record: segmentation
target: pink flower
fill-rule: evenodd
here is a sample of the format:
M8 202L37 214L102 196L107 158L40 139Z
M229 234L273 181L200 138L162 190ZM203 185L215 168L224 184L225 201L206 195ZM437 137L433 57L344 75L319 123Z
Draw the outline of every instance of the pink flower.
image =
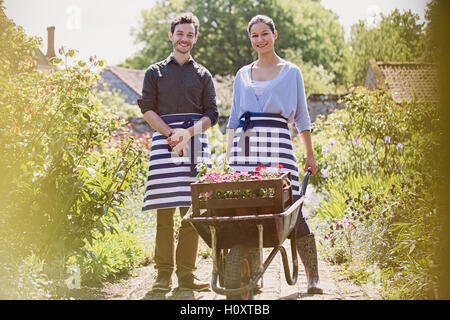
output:
M214 193L212 190L204 194L205 197L208 198Z

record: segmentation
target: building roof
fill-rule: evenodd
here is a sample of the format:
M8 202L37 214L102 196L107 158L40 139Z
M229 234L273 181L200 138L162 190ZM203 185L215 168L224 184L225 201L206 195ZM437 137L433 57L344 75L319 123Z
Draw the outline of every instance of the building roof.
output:
M36 49L35 51L35 55L34 57L37 62L37 69L43 71L50 71L53 67L53 65L40 49Z
M114 66L110 66L108 69L124 83L133 91L139 96L141 95L143 82L145 74L145 70L130 69Z
M438 64L430 63L408 62L382 62L371 60L369 64L368 72L366 78L365 85L370 88L380 88L392 91L392 97L396 102L409 101L415 100L419 102L439 102L439 87Z

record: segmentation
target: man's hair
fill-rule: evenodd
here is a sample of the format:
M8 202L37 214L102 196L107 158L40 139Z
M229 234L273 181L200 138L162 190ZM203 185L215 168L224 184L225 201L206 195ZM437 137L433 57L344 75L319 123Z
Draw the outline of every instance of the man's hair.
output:
M272 33L275 33L275 25L273 19L265 15L255 15L250 21L247 29L249 37L250 35L252 26L257 23L261 23L259 22L266 24L271 29Z
M171 22L171 33L173 34L175 30L175 27L179 24L193 24L195 29L195 36L197 36L199 25L199 21L198 19L193 13L189 12L184 12L186 13L181 13L176 16Z

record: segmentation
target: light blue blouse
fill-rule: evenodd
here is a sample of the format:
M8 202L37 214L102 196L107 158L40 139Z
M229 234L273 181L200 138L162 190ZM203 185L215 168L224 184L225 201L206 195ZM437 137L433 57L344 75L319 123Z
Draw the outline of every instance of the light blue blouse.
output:
M280 114L284 117L288 119L288 123L294 122L299 132L306 130L310 130L311 125L309 113L307 107L303 78L299 67L288 61L280 72L268 85L264 90L263 94L257 100L254 90L251 85L251 64L242 67L237 73L234 82L233 99L232 108L227 127L235 130L239 125L239 118L246 112L259 112Z

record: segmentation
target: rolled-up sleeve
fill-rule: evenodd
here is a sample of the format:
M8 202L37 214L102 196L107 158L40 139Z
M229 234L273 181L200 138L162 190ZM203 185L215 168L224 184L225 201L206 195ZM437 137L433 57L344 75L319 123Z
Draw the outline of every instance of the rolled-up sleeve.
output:
M219 117L218 109L216 101L216 93L213 81L211 74L207 71L204 78L204 86L202 96L203 115L209 117L211 121L211 126L214 126L218 121L218 115Z
M158 113L157 100L157 71L150 67L146 72L144 78L142 90L142 98L138 99L137 101L143 115L146 111L152 110Z
M311 128L310 116L307 108L307 104L303 78L300 70L298 70L296 82L297 82L297 108L295 114L294 121L297 128L299 132L305 131L306 130L310 130Z

